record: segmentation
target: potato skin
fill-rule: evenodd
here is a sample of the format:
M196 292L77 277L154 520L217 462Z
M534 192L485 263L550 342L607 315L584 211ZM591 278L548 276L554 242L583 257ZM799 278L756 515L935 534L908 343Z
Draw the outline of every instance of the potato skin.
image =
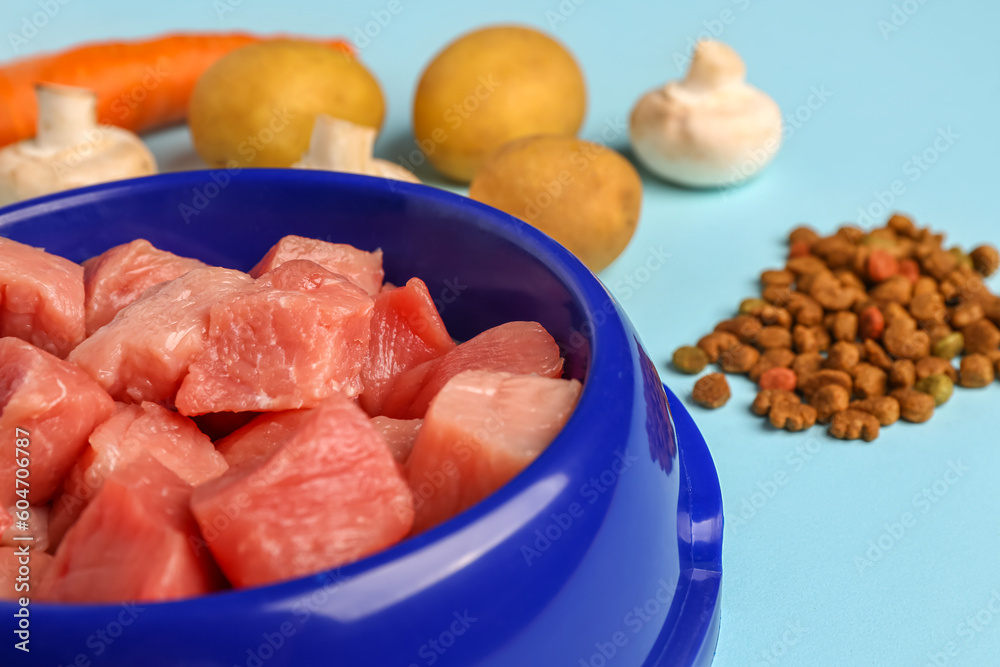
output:
M582 72L571 54L560 44L548 36L530 28L515 26L495 26L471 32L460 37L435 56L422 75L415 94L413 124L417 142L435 168L447 177L459 182L468 182L491 152L513 139L536 134L576 134L581 126L586 108L586 90Z
M378 82L354 57L323 45L289 40L278 40L243 47L222 58L206 71L196 85L190 104L189 123L195 148L204 161L213 167L290 167L307 150L315 116L323 113L379 129L383 120L385 104Z
M469 192L471 198L498 208L531 224L563 244L595 272L603 269L624 250L634 233L639 219L642 194L641 179L633 166L613 149L568 136L543 135L519 139L507 144L491 155L472 181Z

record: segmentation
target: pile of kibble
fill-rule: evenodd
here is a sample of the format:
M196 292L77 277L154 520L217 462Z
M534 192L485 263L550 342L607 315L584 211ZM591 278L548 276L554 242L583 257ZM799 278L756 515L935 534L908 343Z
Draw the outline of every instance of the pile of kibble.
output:
M1000 372L1000 298L987 289L982 280L995 272L1000 261L996 247L982 245L967 253L957 247L944 248L944 235L915 225L909 218L896 214L883 227L866 231L848 224L825 238L804 225L791 231L786 266L761 273L761 297L742 300L736 316L722 322L693 346L680 347L673 355L673 365L681 372L696 374L714 362L726 373L746 374L760 389L751 409L755 414L768 417L774 427L797 432L823 422L834 438L874 440L882 427L901 419L922 424L931 418L936 407L950 399L955 384L968 388L987 387ZM715 371L697 380L691 398L704 407L716 408L726 404L731 394L725 375Z

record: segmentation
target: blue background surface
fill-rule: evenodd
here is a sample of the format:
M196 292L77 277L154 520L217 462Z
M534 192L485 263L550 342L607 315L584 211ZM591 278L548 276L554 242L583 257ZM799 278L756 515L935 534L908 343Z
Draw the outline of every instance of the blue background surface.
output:
M671 372L665 363L676 346L693 342L755 291L759 270L783 262L783 235L796 223L809 222L825 233L870 211L877 225L885 219L884 204L948 231L950 241L968 247L983 241L1000 243L995 182L1000 141L996 126L1000 104L1000 49L996 37L1000 5L970 0L844 0L837 2L738 0L645 3L598 0L480 3L401 1L402 10L372 36L360 55L382 83L390 111L376 153L392 160L413 150L409 112L418 75L435 52L461 32L482 24L514 21L546 29L570 47L586 72L590 98L583 138L613 137L610 145L627 152L627 114L640 93L682 73L682 62L698 36L714 36L733 45L746 61L750 81L776 98L788 121L786 141L775 161L758 179L736 190L704 192L679 190L644 176L645 194L640 229L625 254L601 276L629 313L668 384L687 401L694 379ZM691 407L718 465L727 513L724 553L723 618L716 665L1000 665L1000 442L1000 383L983 390L961 390L927 425L894 424L872 446L831 440L818 428L799 435L773 431L747 411L754 389L748 380L733 378L731 403L714 413ZM23 54L59 48L84 40L143 35L178 29L282 31L302 34L355 36L390 0L334 3L317 0L179 0L152 4L133 0L68 0L20 50ZM148 137L163 170L201 167L184 128ZM39 9L39 0L5 0L0 8L0 60L14 57L8 35ZM434 174L419 170L434 185Z

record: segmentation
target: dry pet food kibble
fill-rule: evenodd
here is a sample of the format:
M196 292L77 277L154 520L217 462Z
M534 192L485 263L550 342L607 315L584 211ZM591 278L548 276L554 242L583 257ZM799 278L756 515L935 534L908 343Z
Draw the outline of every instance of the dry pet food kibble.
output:
M719 373L711 373L701 378L696 382L692 393L692 397L696 402L704 407L713 409L720 407L726 403L730 397L730 391L727 380L723 374Z
M944 234L917 227L909 217L896 214L881 228L866 230L846 224L827 237L804 225L788 234L789 250L785 266L766 269L760 274L761 294L741 300L736 315L720 323L694 347L679 348L674 356L674 367L695 374L705 366L694 359L717 364L723 372L745 374L760 387L751 411L768 419L775 428L796 431L811 427L817 421L828 424L831 437L872 441L882 428L902 419L914 423L926 422L952 396L955 386L974 388L990 385L1000 373L1000 297L991 294L982 280L997 271L1000 255L995 247L983 244L968 252L944 245ZM702 377L695 386L694 400L707 407L719 407L729 399L729 386L720 372Z

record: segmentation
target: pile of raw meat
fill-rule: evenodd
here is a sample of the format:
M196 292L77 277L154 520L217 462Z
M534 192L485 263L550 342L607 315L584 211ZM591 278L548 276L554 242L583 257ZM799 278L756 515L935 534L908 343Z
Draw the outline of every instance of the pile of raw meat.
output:
M445 521L495 491L534 460L564 425L579 398L580 382L561 378L563 362L555 340L536 322L509 322L458 345L451 338L424 283L415 277L401 287L383 283L382 254L290 235L278 242L249 274L177 256L138 239L79 264L0 236L0 597L56 602L157 601L277 582L350 563ZM30 543L30 591L15 592L18 547Z

